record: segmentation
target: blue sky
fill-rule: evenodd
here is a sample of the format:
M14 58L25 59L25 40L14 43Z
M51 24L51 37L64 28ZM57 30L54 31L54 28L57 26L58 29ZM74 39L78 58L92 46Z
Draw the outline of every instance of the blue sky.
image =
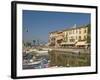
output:
M90 14L86 13L75 13L61 12L41 11L25 10L23 10L23 40L26 41L31 41L36 39L37 41L37 39L43 41L47 42L48 40L48 33L54 31L58 30L67 29L68 27L72 27L75 23L76 25L77 26L83 25L85 24L89 24L91 19L90 18ZM28 33L27 31L28 29Z

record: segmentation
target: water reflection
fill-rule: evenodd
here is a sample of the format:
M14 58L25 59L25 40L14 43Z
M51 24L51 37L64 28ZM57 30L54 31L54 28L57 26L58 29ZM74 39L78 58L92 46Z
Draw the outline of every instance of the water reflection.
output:
M91 64L90 52L88 51L83 51L75 52L77 51L71 52L73 51L69 52L65 51L61 51L51 50L53 51L43 52L45 53L41 52L43 53L35 52L33 51L29 53L25 53L24 51L23 56L23 69L38 69L52 67L77 67L86 66L90 66Z

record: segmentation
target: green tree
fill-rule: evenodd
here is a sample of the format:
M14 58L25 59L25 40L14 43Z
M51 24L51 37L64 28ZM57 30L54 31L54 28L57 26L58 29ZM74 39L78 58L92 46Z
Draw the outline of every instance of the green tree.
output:
M87 41L87 43L90 43L91 41L91 25L89 24L85 26L89 29L88 30Z
M26 47L28 47L32 45L30 42L26 42L25 46L26 44Z
M39 45L39 40L37 40L37 45Z
M88 34L91 34L91 25L89 24L85 26L88 27Z
M36 45L36 40L33 40L33 45Z

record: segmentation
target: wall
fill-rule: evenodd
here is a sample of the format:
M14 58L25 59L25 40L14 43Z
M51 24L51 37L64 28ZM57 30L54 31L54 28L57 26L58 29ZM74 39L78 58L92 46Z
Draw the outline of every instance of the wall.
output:
M11 80L10 75L11 71L10 67L11 68L10 64L11 66L11 16L10 11L11 7L10 2L11 4L11 0L0 0L0 80ZM55 79L62 80L100 80L100 69L99 70L99 74L83 75L71 76L55 77L41 78L43 79L39 78L31 79L25 79L28 80L57 80ZM75 4L90 5L99 5L99 9L100 7L100 0L30 0L32 1L36 1L40 2L39 1L43 2L58 3L71 4ZM100 16L98 16L99 21L98 19L99 22L100 20ZM99 39L98 41L100 41L100 37L97 39ZM98 56L99 58L100 56L100 54L98 54ZM99 62L100 60L100 58L98 60ZM100 14L100 10L99 13L97 14ZM99 31L99 35L100 33L100 31ZM100 46L100 45L98 46L99 48ZM100 51L99 49L99 52L97 53L99 53ZM100 25L99 23L98 26ZM100 27L97 27L99 28L100 28ZM100 63L99 66L100 67ZM98 43L99 44L100 42Z

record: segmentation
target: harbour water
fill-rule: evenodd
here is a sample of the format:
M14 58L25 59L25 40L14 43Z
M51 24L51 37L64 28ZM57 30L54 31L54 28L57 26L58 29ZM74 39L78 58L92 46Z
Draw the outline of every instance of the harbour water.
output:
M80 49L76 50L66 50L60 49L62 50L58 49L60 50L45 51L44 52L38 51L37 52L33 51L29 53L23 53L23 69L39 69L52 67L56 66L57 67L78 67L85 66L89 66L91 65L91 61L90 50L84 50Z

